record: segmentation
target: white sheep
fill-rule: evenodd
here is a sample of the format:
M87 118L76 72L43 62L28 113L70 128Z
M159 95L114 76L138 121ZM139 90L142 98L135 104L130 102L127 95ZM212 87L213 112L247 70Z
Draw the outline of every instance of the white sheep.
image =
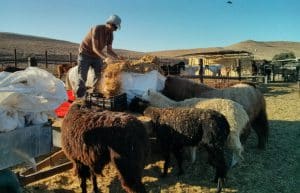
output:
M237 163L239 159L243 159L242 153L243 149L240 139L240 134L242 133L243 129L247 128L247 125L249 121L249 117L243 107L238 103L231 100L214 98L215 99L199 98L192 98L177 102L170 99L158 92L153 90L149 90L142 95L142 99L148 101L151 106L158 107L192 107L204 109L211 109L219 112L225 116L230 126L230 133L227 142L227 147L232 150L233 154L231 165L231 167ZM195 162L195 147L192 155L192 161Z

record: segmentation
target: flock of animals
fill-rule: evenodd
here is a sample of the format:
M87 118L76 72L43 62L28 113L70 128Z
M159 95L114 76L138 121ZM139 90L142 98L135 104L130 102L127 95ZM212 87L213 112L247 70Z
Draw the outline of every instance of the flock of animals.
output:
M133 99L130 105L130 111L142 113L146 116L150 117L152 126L151 135L155 135L164 159L164 164L161 176L167 176L172 153L177 161L179 175L185 173L182 164L185 159L183 151L187 148L191 150L192 163L196 158L196 150L202 147L207 151L209 164L215 169L214 181L217 185L217 192L221 192L227 174L231 167L243 159L243 145L246 141L252 129L256 132L258 141L258 148L264 149L268 140L269 128L266 110L266 103L263 95L253 84L245 83L240 83L224 89L217 89L176 76L167 76L164 89L160 92L149 89L142 97ZM99 193L96 175L102 175L103 168L109 163L113 164L118 172L123 189L129 193L147 193L146 189L142 181L143 171L150 153L149 134L144 124L129 112L114 112L102 109L90 109L81 101L74 101L63 120L61 131L62 147L66 155L73 163L75 173L79 177L82 193L87 193L87 179L91 179L94 192ZM60 78L66 69L73 66L58 66L59 76ZM232 159L228 160L225 154L226 149L230 150Z
M203 84L199 84L177 76L167 76L165 87L162 92L148 90L142 97L133 99L130 105L130 111L139 112L150 118L152 126L151 135L155 136L164 160L161 177L167 176L172 153L177 161L179 175L185 173L182 164L186 154L183 153L186 148L191 150L192 163L196 158L196 150L202 147L208 152L208 162L215 170L214 181L217 185L217 192L221 192L227 174L231 167L243 159L243 145L246 141L252 129L256 132L258 140L258 148L265 149L269 133L269 128L266 111L266 103L263 95L253 84L242 83L223 89L215 89ZM105 164L112 163L117 169L123 189L127 192L143 193L147 192L141 180L150 150L149 133L141 121L137 119L129 112L116 112L100 109L89 109L79 102L74 102L63 120L62 128L62 146L66 155L73 163L74 169L80 180L82 193L86 193L86 180L91 178L94 192L99 192L97 185L96 175L101 175ZM232 159L228 159L225 154L226 149L230 150Z

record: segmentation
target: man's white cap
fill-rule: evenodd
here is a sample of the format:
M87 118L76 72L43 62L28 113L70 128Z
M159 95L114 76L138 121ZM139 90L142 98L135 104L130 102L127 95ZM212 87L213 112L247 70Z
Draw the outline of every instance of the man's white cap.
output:
M106 23L111 24L113 24L117 26L119 30L121 27L121 18L119 16L114 14L115 15L111 15L106 21Z

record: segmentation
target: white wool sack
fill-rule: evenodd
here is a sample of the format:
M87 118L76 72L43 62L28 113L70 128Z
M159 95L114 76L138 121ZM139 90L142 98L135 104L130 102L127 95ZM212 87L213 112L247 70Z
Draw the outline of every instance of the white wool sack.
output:
M164 84L166 79L167 78L162 75L156 70L154 70L147 73L142 74L142 73L122 72L121 75L121 91L126 93L127 95L127 99L129 103L134 97L135 96L139 96L141 97L148 89L152 89L157 91L161 91L164 87Z
M9 72L4 71L0 72L0 81L5 78L11 74L10 72Z

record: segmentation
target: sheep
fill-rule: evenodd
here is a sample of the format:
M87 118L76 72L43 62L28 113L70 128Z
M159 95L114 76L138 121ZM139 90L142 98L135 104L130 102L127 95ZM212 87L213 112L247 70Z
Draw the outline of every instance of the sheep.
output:
M249 117L251 126L255 131L258 137L258 143L257 147L260 149L265 149L268 138L269 132L269 127L267 115L266 110L266 102L264 97L260 90L256 88L253 84L245 83L240 83L230 87L222 89L216 89L203 84L196 83L187 79L182 78L173 76L168 76L165 82L165 86L162 92L165 96L177 101L182 100L189 98L195 97L210 98L220 98L229 99L234 101L242 105L247 113ZM242 133L241 140L244 141L248 138L249 132Z
M166 176L170 160L170 153L172 152L176 158L179 170L178 175L183 174L182 163L182 151L184 147L201 145L204 146L208 153L209 157L209 162L216 170L215 176L214 180L218 182L218 190L222 189L222 184L226 176L227 170L226 162L224 156L224 146L229 133L229 125L225 117L221 114L213 110L208 109L208 110L192 108L163 108L149 107L144 111L144 115L150 117L153 124L157 139L160 144L164 159L164 164L162 176Z
M135 96L130 102L128 106L129 111L136 113L143 113L144 110L149 106L149 102L141 99L140 97Z
M151 106L158 107L192 107L204 109L211 109L221 113L225 116L230 126L230 131L227 143L228 148L232 150L233 154L232 162L231 167L237 163L238 158L243 159L243 157L241 154L243 150L243 147L240 140L240 135L244 129L248 129L247 123L249 122L249 118L246 112L243 107L239 104L231 100L225 99L221 99L193 98L187 99L183 101L177 102L170 99L158 92L153 90L149 90L142 95L142 99L148 101ZM195 161L195 157L193 157L193 162Z
M96 175L101 174L105 165L111 161L118 171L122 186L127 193L146 193L146 190L141 181L143 171L149 150L149 140L145 129L142 123L134 116L123 112L114 112L106 110L98 111L91 109L83 108L81 102L77 100L71 106L62 123L62 129L61 133L62 141L62 148L67 156L73 163L73 167L75 172L81 181L81 187L82 193L86 193L86 180L91 176L94 192L99 193L97 185Z

